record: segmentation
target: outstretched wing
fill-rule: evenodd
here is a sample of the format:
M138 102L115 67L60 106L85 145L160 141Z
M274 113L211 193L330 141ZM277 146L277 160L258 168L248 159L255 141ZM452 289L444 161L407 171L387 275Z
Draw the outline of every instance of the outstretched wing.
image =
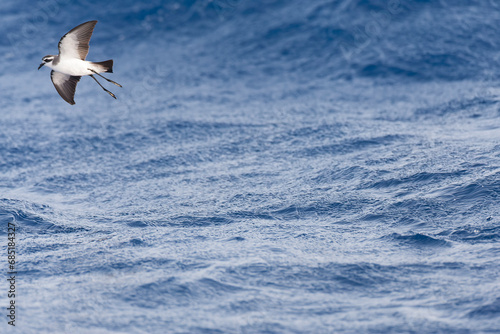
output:
M79 76L72 76L68 75L58 72L51 70L51 79L57 91L62 98L71 105L75 105L74 97L76 89L77 84L81 77Z
M89 42L93 32L95 26L97 22L96 20L86 22L74 28L62 37L58 45L59 51L59 55L64 58L78 58L84 61L89 51Z

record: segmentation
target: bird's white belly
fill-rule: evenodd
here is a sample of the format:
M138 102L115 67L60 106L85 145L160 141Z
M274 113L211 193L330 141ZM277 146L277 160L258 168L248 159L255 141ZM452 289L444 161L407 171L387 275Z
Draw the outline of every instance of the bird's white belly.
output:
M88 69L94 67L91 62L78 59L61 59L57 64L52 66L52 69L59 72L69 75L76 76L83 76L92 74L94 73Z

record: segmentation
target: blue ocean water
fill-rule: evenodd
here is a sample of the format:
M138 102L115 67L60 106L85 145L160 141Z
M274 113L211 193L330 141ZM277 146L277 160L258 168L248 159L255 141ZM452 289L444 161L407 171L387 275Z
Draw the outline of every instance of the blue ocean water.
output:
M500 4L492 0L371 0L257 0L123 1L12 0L1 2L0 71L0 269L1 333L500 333ZM114 73L108 76L123 85L122 90L101 80L119 99L113 100L88 77L79 81L74 107L61 100L51 83L48 69L36 70L43 56L56 53L58 39L77 24L97 19L88 60L115 59ZM7 224L17 225L16 328L7 324Z

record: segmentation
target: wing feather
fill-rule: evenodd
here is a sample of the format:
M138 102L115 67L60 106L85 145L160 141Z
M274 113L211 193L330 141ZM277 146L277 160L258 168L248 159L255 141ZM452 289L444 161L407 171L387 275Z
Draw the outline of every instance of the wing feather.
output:
M64 58L78 58L84 61L87 56L89 49L89 42L93 32L95 26L97 22L96 20L83 23L76 27L71 30L63 36L59 42L58 46L59 50L59 55Z
M72 76L61 73L55 71L51 71L51 79L57 91L62 98L71 105L75 105L74 97L76 89L77 84L81 77L79 76Z

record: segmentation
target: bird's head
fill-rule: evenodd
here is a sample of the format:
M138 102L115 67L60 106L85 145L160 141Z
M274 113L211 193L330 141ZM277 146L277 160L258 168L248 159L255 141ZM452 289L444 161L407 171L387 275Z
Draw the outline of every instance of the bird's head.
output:
M51 64L55 57L54 55L47 55L42 58L42 63L39 65L38 70L45 65L50 64ZM50 65L49 66L50 68Z

